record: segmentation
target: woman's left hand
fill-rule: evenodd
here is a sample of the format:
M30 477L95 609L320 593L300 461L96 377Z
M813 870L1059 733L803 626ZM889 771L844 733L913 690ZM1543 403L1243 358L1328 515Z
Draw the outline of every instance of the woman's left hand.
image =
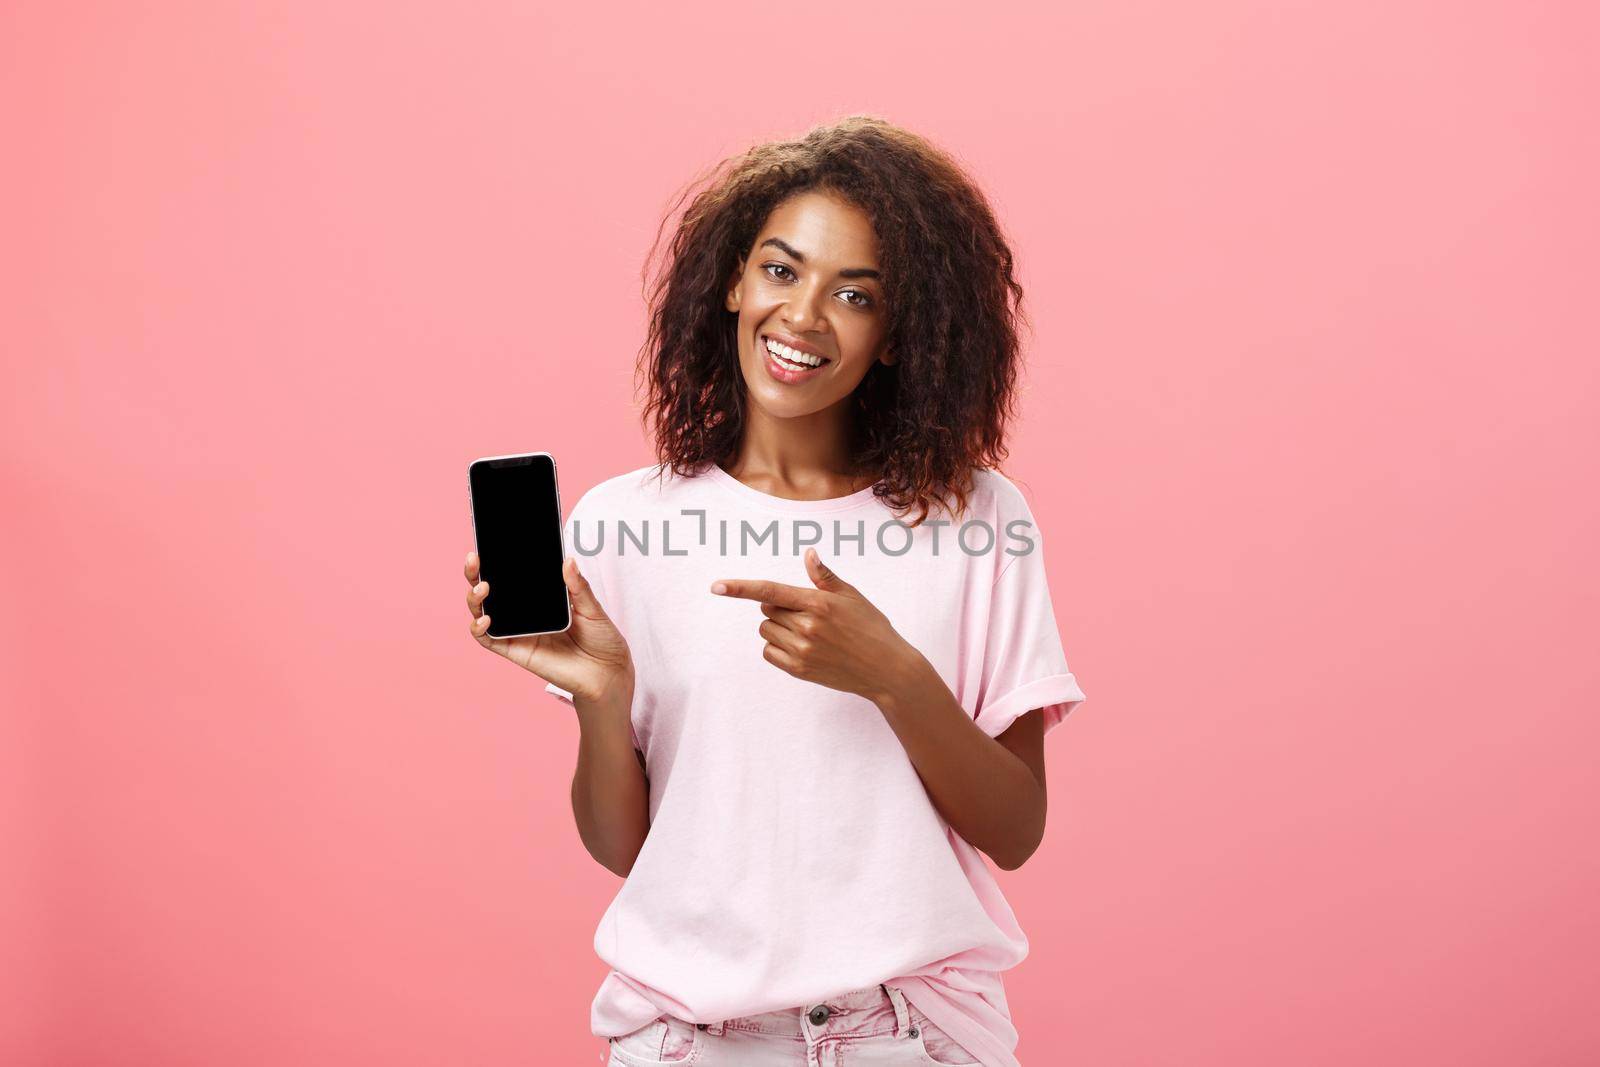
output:
M724 579L711 584L712 593L758 601L765 618L758 629L767 642L762 653L769 662L797 678L874 700L883 695L903 668L921 656L893 627L886 616L857 590L823 565L814 549L806 549L804 566L815 587L811 589L763 580Z

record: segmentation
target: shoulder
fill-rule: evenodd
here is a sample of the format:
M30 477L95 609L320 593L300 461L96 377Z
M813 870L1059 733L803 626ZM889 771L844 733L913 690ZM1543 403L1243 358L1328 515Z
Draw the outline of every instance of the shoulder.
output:
M971 494L973 518L982 520L993 529L999 549L995 556L995 582L1008 571L1019 576L1013 583L1031 581L1027 576L1038 576L1043 564L1043 548L1046 538L1038 526L1024 486L996 470L985 468L974 468ZM1028 562L1023 566L1014 568L1015 562L1024 559Z
M1023 489L1008 476L993 468L973 468L971 472L971 488L969 495L968 511L973 517L1001 523L1022 519L1032 522L1032 510Z

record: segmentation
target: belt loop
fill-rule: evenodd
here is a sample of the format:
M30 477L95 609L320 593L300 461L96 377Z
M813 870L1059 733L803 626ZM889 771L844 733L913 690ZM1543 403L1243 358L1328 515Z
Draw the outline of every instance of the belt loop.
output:
M896 1018L896 1037L900 1037L907 1032L909 1025L909 1015L906 1000L902 991L897 987L891 987L884 983L880 983L880 987L887 993L894 1007Z
M720 1020L707 1024L703 1024L702 1028L713 1035L722 1036L725 1030L725 1020Z

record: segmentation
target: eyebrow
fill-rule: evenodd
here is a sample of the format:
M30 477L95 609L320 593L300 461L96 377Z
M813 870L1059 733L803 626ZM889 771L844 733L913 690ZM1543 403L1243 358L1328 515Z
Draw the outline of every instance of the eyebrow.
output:
M775 246L798 262L804 264L806 260L803 254L779 238L771 237L763 241L759 247ZM878 270L870 268L846 268L839 271L840 276L846 278L865 278L882 279Z

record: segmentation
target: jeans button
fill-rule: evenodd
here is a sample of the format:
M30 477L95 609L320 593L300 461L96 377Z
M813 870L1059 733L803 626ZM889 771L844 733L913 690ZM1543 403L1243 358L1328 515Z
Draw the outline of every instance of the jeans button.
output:
M818 1005L811 1010L809 1014L810 1021L815 1025L820 1026L824 1024L830 1015L830 1009L825 1005Z
M702 1023L696 1023L697 1029L703 1030L707 1029L708 1024Z

